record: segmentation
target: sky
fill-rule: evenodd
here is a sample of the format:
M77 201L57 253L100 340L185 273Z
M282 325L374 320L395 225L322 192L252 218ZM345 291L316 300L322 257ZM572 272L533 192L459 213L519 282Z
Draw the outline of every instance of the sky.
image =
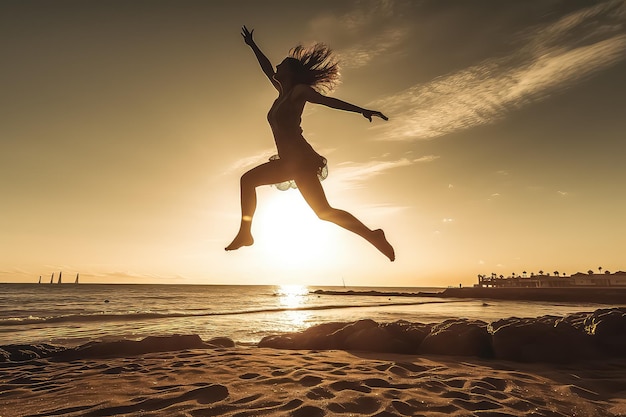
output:
M626 1L532 0L315 1L307 2L236 0L193 1L189 0L0 0L0 282L34 282L53 273L81 274L81 282L211 284L277 284L419 287L473 285L478 274L549 271L626 270L626 186L626 143ZM259 204L253 226L255 244L230 253L223 249L235 236L239 223L239 176L277 152L265 115L277 95L239 33L243 24L254 31L255 41L276 66L294 45L324 42L334 50L341 66L341 83L330 95L360 106L384 112L390 120L369 122L359 115L308 103L303 114L304 137L329 161L329 177L323 183L330 204L352 213L373 229L383 228L398 257L393 263L356 235L316 218L296 190L281 191L269 186L258 188Z

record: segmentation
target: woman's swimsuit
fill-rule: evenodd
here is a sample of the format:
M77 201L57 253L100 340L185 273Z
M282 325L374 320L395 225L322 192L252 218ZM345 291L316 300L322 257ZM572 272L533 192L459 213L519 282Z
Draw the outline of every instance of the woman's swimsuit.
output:
M291 91L281 97L277 98L270 109L267 118L272 129L278 153L270 158L270 161L280 159L288 164L294 174L301 172L316 172L320 180L326 179L328 173L326 159L317 153L302 135L301 120L301 111L290 103L287 103L291 95ZM289 180L275 186L281 190L286 190L290 188L297 188L294 180Z

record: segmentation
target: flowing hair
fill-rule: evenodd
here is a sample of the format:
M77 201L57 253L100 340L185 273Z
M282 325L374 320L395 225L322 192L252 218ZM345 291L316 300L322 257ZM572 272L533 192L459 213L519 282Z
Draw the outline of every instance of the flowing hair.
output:
M294 64L293 66L297 73L298 82L309 85L317 90L324 91L332 91L335 86L339 83L339 66L331 49L326 45L322 43L317 43L309 47L298 45L290 50L288 56Z

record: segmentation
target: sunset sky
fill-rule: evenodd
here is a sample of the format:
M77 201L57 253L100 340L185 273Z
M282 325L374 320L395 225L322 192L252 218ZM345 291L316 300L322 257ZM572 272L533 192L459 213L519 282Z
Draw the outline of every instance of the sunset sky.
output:
M626 270L626 1L529 0L521 1L284 1L94 0L66 1L1 0L0 13L0 282L35 282L40 275L80 273L84 282L343 285L388 286L442 286L475 283L477 274L548 271ZM303 115L304 136L329 162L330 177L323 183L331 205L355 213L368 227L384 229L397 254L393 264L359 237L316 218L296 190L259 189L259 206L254 225L255 245L228 253L223 250L237 232L239 221L239 176L276 153L265 115L277 95L239 34L242 24L254 29L255 41L276 66L296 43L325 42L337 52L343 81L332 95L357 105L383 111L391 120L369 123L360 115L308 104Z

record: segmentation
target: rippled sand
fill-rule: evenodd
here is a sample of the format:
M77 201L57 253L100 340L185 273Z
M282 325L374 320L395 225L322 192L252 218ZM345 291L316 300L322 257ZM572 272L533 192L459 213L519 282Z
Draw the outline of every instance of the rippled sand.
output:
M76 359L69 361L45 359L0 364L0 417L38 416L290 416L307 417L343 415L374 416L599 416L626 415L626 359L563 365L528 364L500 361L436 356L420 357L415 356L335 351L287 351L249 347L187 350L102 359Z

